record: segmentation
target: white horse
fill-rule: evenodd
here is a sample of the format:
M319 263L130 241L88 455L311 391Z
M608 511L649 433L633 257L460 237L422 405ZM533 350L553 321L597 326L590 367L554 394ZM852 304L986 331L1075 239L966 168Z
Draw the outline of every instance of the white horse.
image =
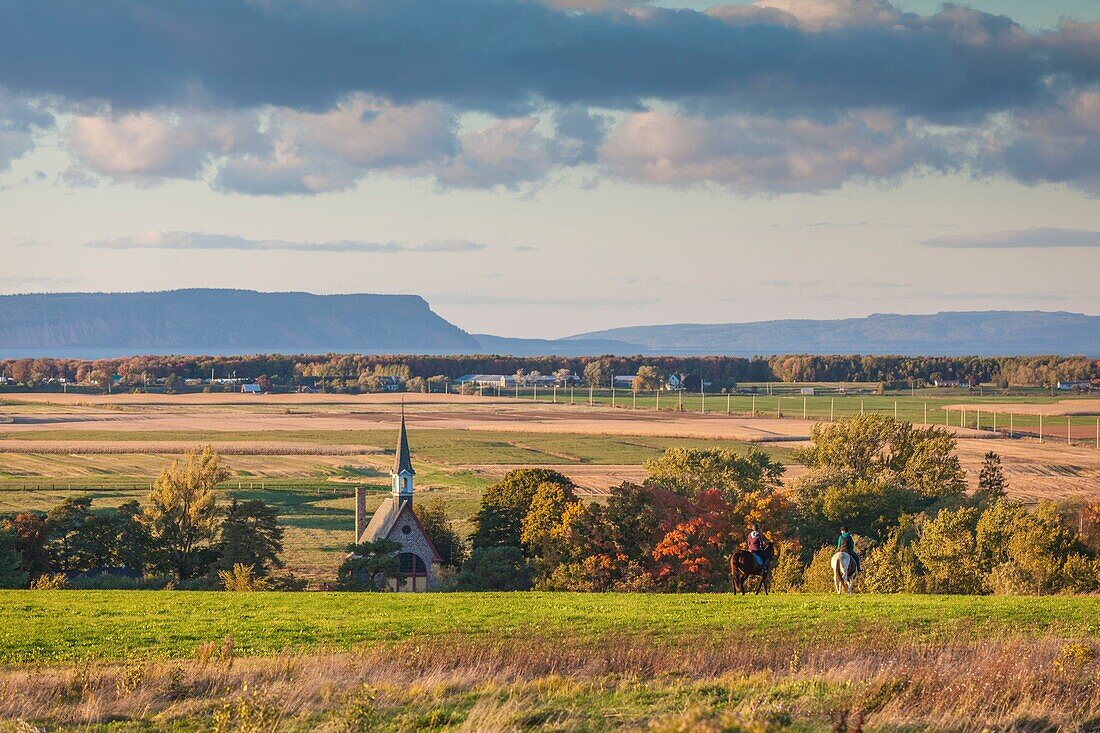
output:
M846 552L842 551L838 551L831 557L831 563L836 591L839 595L845 591L851 595L858 572L856 568L854 559Z

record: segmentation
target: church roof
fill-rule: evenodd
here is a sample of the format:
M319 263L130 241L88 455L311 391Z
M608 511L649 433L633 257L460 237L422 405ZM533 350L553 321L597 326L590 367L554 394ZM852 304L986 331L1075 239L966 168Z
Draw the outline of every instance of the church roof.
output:
M403 412L402 412L398 445L394 462L393 473L396 474L406 471L411 474L415 474L411 461L405 421Z
M400 501L393 497L384 500L372 517L363 533L358 539L358 543L372 542L379 539L389 539L395 526L402 515L406 514L426 541L433 555L432 562L443 562L434 544L423 527L409 501Z

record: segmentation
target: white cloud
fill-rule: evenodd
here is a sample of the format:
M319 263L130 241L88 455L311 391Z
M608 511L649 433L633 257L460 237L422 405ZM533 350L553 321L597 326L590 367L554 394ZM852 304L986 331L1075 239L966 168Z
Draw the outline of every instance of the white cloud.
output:
M834 122L825 123L807 119L780 119L752 116L694 117L668 112L651 111L630 115L612 132L600 152L600 161L614 175L628 180L675 185L688 185L713 182L744 193L764 192L779 193L818 191L838 187L853 179L892 179L922 166L943 170L949 165L945 149L909 127L904 120L888 112L870 112L847 115Z
M486 249L488 245L467 240L433 240L417 245L394 242L381 243L349 240L322 242L306 242L269 239L251 239L231 234L179 231L153 231L137 236L124 236L91 241L84 245L89 248L115 250L152 249L183 250L281 250L311 252L360 252L383 253L424 252L471 252Z
M1079 229L1055 228L1051 227L940 237L928 240L922 244L929 247L959 249L1003 249L1036 248L1100 248L1100 231Z

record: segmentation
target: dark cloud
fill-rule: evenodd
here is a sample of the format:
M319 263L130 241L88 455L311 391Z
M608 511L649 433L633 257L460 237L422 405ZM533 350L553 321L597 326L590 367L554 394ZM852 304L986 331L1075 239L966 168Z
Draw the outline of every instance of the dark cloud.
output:
M1100 231L1062 228L1034 228L1022 230L997 232L941 237L928 240L923 243L927 247L958 249L1004 249L1037 248L1100 248Z
M7 29L0 51L0 85L25 96L56 95L75 103L108 103L119 109L202 102L235 108L272 105L297 109L327 109L351 93L364 92L401 103L432 100L483 110L526 110L532 100L626 108L648 98L731 106L750 111L815 111L885 105L908 114L949 117L1031 103L1042 94L1047 77L1061 73L1078 80L1095 80L1100 73L1091 42L1095 26L1080 24L1042 35L1028 33L1007 18L951 6L931 17L900 13L894 23L812 27L784 21L784 13L725 18L688 10L637 7L627 12L569 13L536 3L489 0L366 0L334 3L225 0L160 3L121 0L87 3L69 0L0 4L0 27Z
M198 232L175 231L171 232L152 232L136 237L118 237L88 242L85 246L91 248L117 250L148 249L192 250L227 250L268 251L281 250L307 252L405 253L410 252L471 252L486 249L489 245L465 240L433 240L415 246L396 242L381 243L345 240L315 243L279 240L250 239L235 235Z

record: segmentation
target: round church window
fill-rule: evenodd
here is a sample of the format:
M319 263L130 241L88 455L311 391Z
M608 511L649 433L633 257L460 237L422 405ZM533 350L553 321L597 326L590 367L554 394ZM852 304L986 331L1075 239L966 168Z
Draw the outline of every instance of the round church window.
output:
M408 525L404 525L401 529L402 533L407 535L411 533L411 527Z

